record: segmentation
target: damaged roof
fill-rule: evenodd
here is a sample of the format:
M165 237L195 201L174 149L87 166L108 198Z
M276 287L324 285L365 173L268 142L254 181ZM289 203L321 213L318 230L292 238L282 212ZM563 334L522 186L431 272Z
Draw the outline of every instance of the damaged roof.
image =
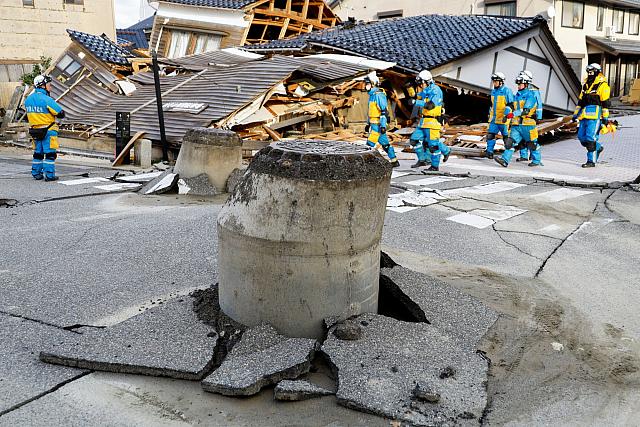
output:
M241 9L248 5L256 2L256 0L160 0L167 3L173 3L192 6L203 7L219 8L230 9Z
M618 39L614 41L604 37L586 36L587 43L600 48L609 53L616 56L623 54L629 54L636 55L640 54L640 43L635 40L630 40Z
M76 30L66 29L71 38L82 46L93 55L97 58L105 62L118 65L129 65L129 62L127 58L132 58L135 57L126 50L120 47L112 41L104 34L102 36L98 36L81 32Z
M148 17L143 20L136 23L125 29L128 30L151 30L153 26L155 17L155 14Z
M371 69L367 66L313 57L299 58L276 56L270 58L246 61L246 55L235 55L237 62L223 66L206 67L198 73L189 73L171 77L161 77L162 96L163 104L202 104L203 108L194 109L195 113L180 111L164 111L167 140L178 143L189 128L212 125L266 95L296 72L315 82L326 83L362 75ZM147 72L130 77L138 89L130 96L119 95L106 90L91 79L84 79L65 95L61 102L65 107L66 116L61 123L88 126L98 129L114 121L116 111L131 112L131 132L146 132L146 138L160 140L155 101L155 91L152 74ZM52 83L52 96L56 98L68 89L56 79ZM115 133L115 126L111 125L104 131L111 134ZM227 62L231 62L234 56L227 56Z
M350 53L397 63L399 67L414 72L437 67L496 44L539 25L539 21L534 18L521 18L475 15L458 16L444 15L425 15L344 26L306 34L296 38L285 40L278 40L260 45L247 46L246 49L257 52L295 51L314 46L320 47L325 46Z
M127 43L131 43L131 49L148 49L149 45L145 35L144 30L140 29L135 30L125 29L117 29L116 31L118 42L121 45Z

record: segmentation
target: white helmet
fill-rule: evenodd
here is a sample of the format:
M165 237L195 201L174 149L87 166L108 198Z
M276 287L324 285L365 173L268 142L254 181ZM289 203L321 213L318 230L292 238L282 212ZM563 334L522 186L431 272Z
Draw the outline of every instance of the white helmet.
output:
M433 78L431 73L427 70L422 70L418 75L416 79L417 82L419 83L423 82L428 84L433 82Z
M36 88L40 88L39 87L43 88L49 83L52 81L52 77L45 75L39 75L34 78L33 83Z
M532 82L533 80L533 74L531 71L527 70L524 70L519 73L519 74L525 76L529 79L529 82Z
M602 71L602 67L599 65L601 64L593 63L591 64L589 64L586 68L587 74L592 75L596 75L601 73Z
M505 74L501 72L496 72L492 74L491 79L493 81L499 81L504 83L504 82L506 78Z
M372 84L372 86L379 86L380 82L380 80L377 75L375 71L373 71L371 72L365 76L364 81Z

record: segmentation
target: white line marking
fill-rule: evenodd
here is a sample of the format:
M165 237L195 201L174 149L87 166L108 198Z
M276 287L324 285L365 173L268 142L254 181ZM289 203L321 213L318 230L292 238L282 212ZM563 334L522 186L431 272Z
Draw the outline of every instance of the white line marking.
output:
M556 224L552 224L547 226L546 226L538 230L539 232L548 233L560 230L562 228L558 225Z
M479 209L471 211L470 214L473 214L479 216L496 221L501 221L509 219L527 212L528 211L516 208L510 209L499 209L495 210Z
M393 194L389 196L389 200L395 200L392 202L392 206L399 206L396 201L401 201L408 205L417 206L428 206L434 204L438 202L435 198L427 196L426 194L415 192L410 190L403 193ZM390 205L388 201L387 206Z
M401 171L397 171L393 170L392 173L391 177L392 179L397 178L408 175L409 175L413 172Z
M493 225L496 221L479 216L468 213L461 213L456 215L446 218L447 220L458 223L471 226L479 229L483 229Z
M401 198L393 197L389 197L386 205L388 207L397 207L404 206L404 202Z
M106 191L116 191L126 189L140 188L141 184L129 183L116 183L118 184L114 184L99 186L94 186L94 188Z
M442 191L446 194L458 194L462 193L467 194L472 194L485 195L512 190L516 188L523 187L527 185L525 184L516 183L505 181L497 181L489 183L475 186L471 187L465 187L449 190Z
M575 176L531 171L525 171L503 168L499 166L493 167L468 164L447 164L450 167L466 170L475 170L492 172L507 175L521 176L541 178L551 178L560 180L582 182L588 183L599 182L603 180L596 178L587 178Z
M435 184L444 182L462 180L467 178L452 177L440 176L438 177L430 177L412 181L406 182L405 184L416 186L423 186Z
M84 178L72 180L59 181L60 184L67 185L67 186L74 185L88 184L92 183L103 182L108 182L110 181L106 178L100 177L95 177L91 178Z
M541 201L550 202L557 202L569 199L578 197L593 193L589 191L578 190L562 188L558 189L549 191L531 196L531 197Z
M399 213L405 213L419 208L415 207L405 206L400 206L398 207L388 207L387 210Z
M119 182L140 183L144 183L148 182L157 177L163 173L161 170L157 172L153 172L142 174L124 176L115 178Z

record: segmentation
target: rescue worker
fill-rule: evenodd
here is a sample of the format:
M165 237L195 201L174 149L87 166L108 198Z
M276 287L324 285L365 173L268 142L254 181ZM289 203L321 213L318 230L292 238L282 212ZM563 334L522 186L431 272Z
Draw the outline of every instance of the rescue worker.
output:
M599 136L601 125L606 127L608 124L610 100L610 88L599 64L594 63L587 66L586 70L587 76L583 85L579 98L579 102L573 116L573 121L579 121L578 138L580 142L587 150L587 162L581 165L584 168L595 167L603 148L599 141Z
M428 171L438 171L440 162L441 154L443 157L442 161L446 162L450 154L450 148L440 141L440 133L442 126L441 122L443 113L443 94L441 89L435 83L430 72L426 70L419 72L417 79L423 87L417 96L416 105L419 109L419 121L418 125L410 138L410 143L414 148L418 157L418 162L411 167L426 166L426 152L425 148L428 147L431 159L431 166Z
M540 147L538 143L538 133L536 125L537 112L539 108L538 94L528 88L532 80L530 76L524 73L520 73L517 77L515 81L518 86L518 91L515 96L515 110L507 114L507 118L511 120L511 128L508 136L505 141L505 150L502 155L493 159L503 167L507 167L511 159L516 148L522 148L525 144L531 153L531 161L528 165L532 167L541 166L541 156Z
M531 81L529 85L529 89L536 95L538 108L536 110L536 120L542 120L543 109L542 106L543 105L540 90L533 82L533 73L528 70L522 70L519 74L527 76ZM519 150L520 157L516 159L516 162L530 161L530 156L528 148L525 146Z
M51 77L46 75L38 75L34 80L35 91L25 99L25 107L30 127L29 132L33 139L34 149L32 165L32 175L35 180L55 181L59 179L55 174L55 161L57 157L57 149L59 148L56 118L64 119L65 113L60 105L49 95L51 88Z
M375 72L372 72L364 78L366 89L369 95L368 110L368 120L365 128L365 132L369 133L367 143L368 146L375 147L378 142L386 152L393 167L398 167L399 163L394 150L390 143L386 133L388 124L387 97L383 89L379 87L380 81Z
M488 159L493 159L497 135L500 134L503 140L508 137L508 120L506 116L513 111L513 108L515 99L513 93L509 88L505 86L505 75L499 71L491 75L493 86L491 94L491 106L489 114L489 123L488 132L486 137L487 143L485 155Z

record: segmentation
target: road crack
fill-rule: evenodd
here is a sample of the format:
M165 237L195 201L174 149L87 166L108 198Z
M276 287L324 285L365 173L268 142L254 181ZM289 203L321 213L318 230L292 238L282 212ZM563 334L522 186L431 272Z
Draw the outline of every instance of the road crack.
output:
M51 323L41 320L13 313L0 310L0 314L29 321L47 326L62 330L68 331L79 334L79 333L65 327Z
M496 230L495 223L492 225L492 229L496 232L496 235L506 244L511 247L528 256L536 259L542 261L543 259L528 252L524 250L518 246L508 241L501 235L501 231L497 229Z

